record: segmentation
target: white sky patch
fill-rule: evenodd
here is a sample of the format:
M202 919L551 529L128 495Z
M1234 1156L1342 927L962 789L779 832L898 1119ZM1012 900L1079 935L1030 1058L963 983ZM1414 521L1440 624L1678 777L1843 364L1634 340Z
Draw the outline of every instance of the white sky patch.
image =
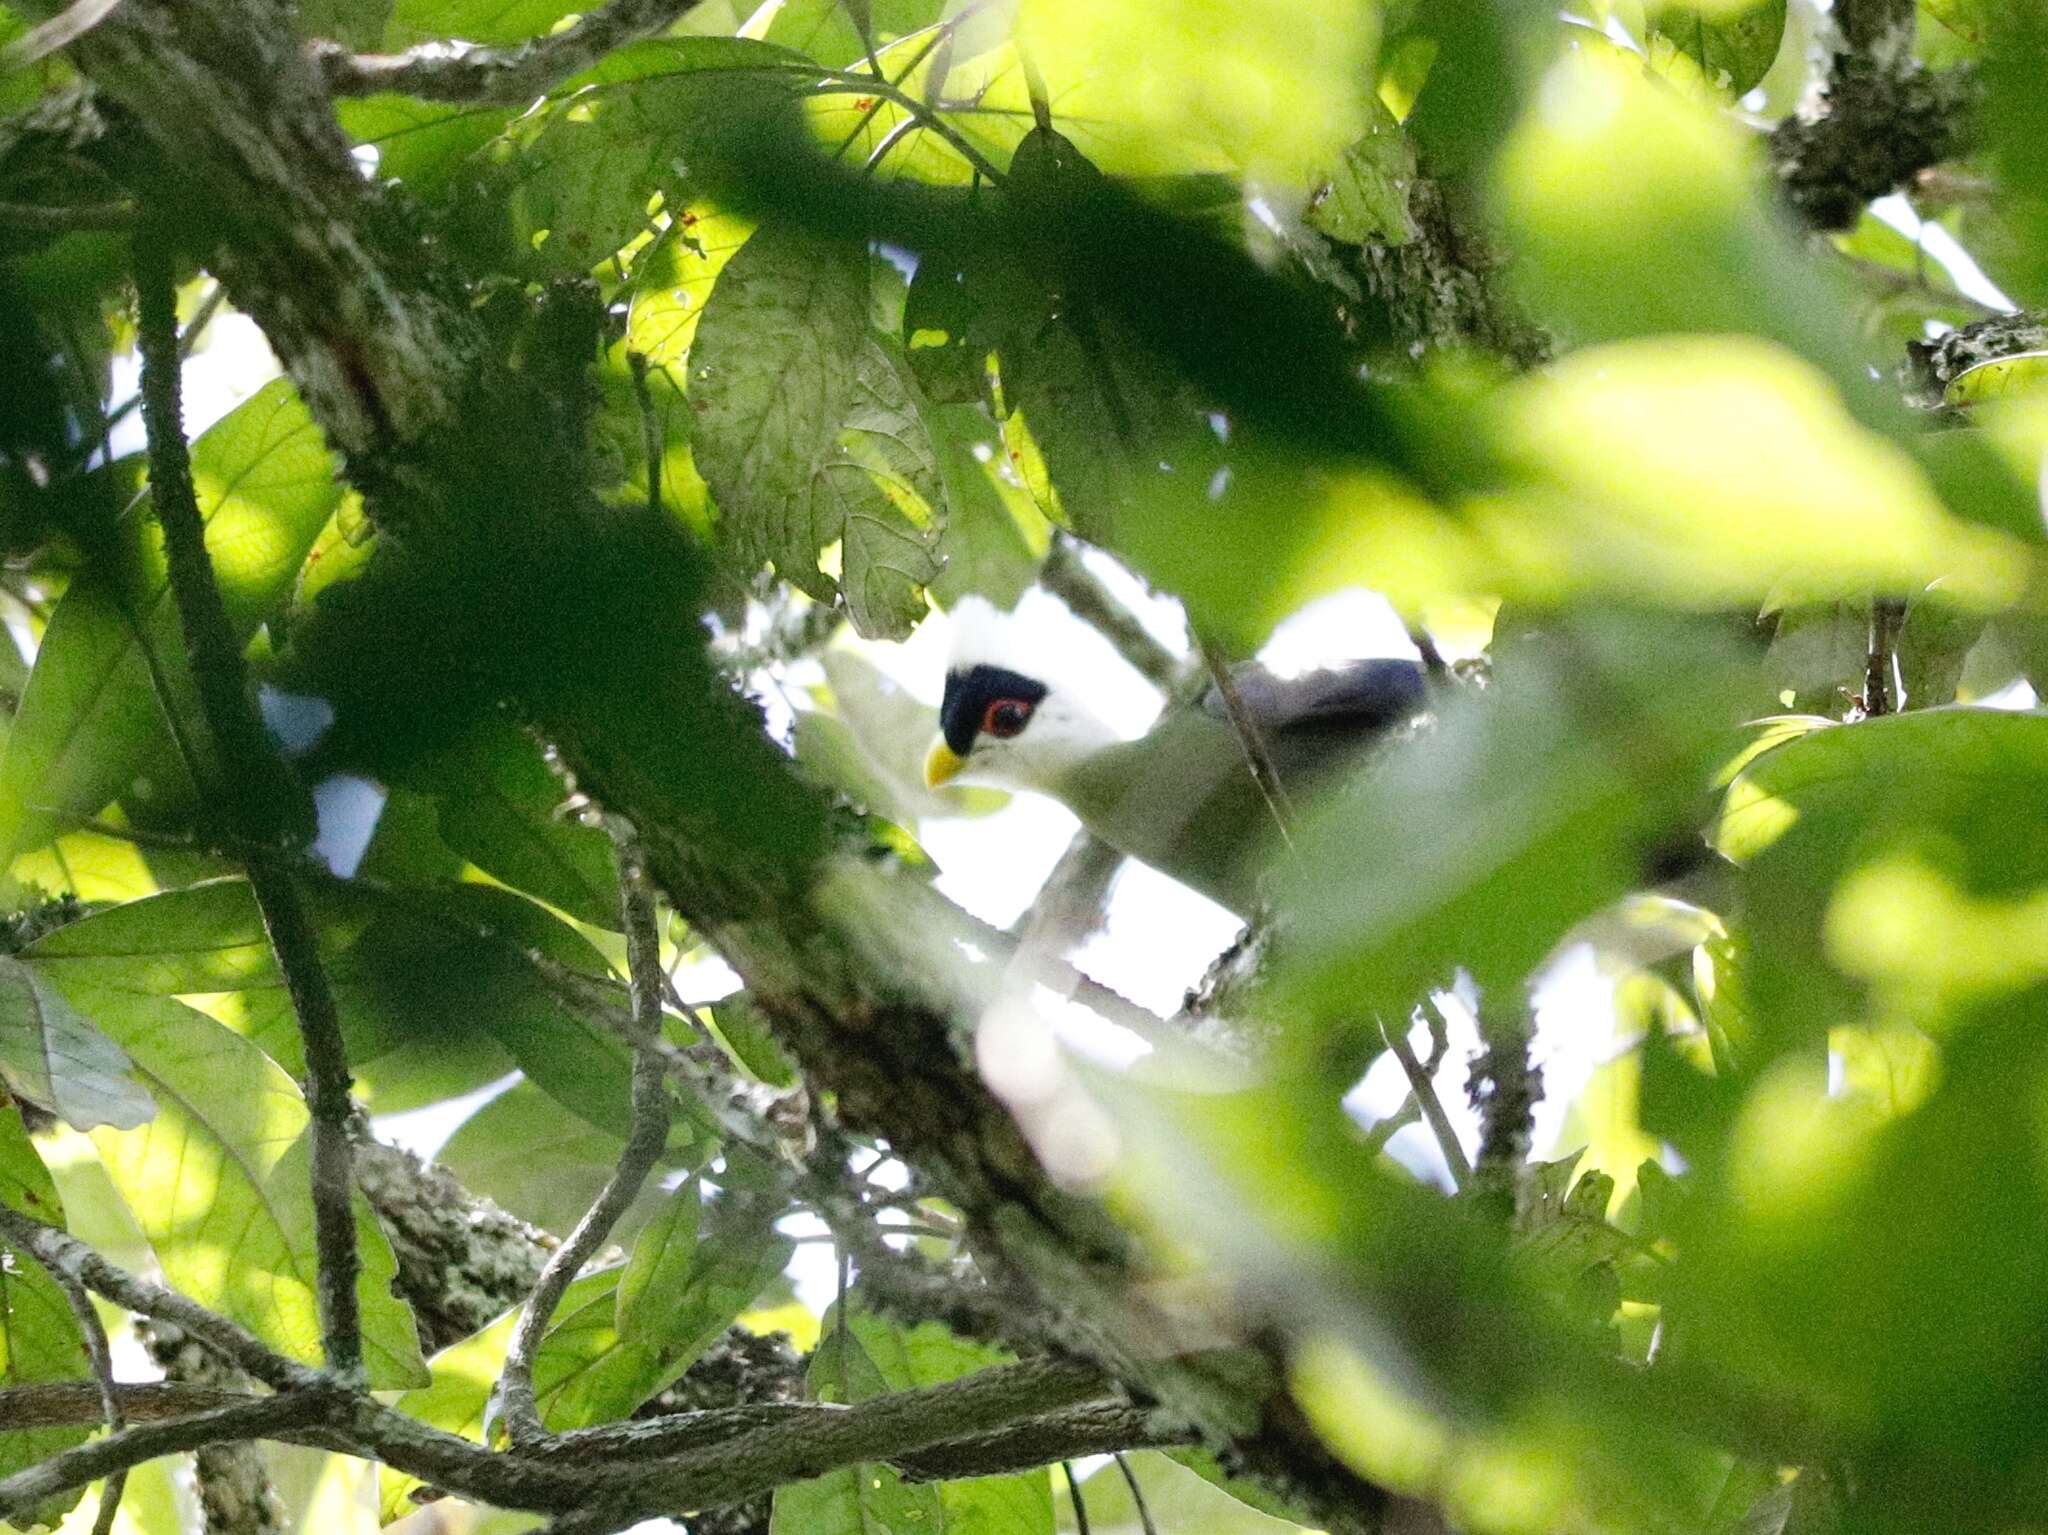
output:
M2002 313L2014 313L2017 305L1989 279L1977 262L1946 228L1934 221L1922 221L1903 194L1892 194L1870 204L1872 214L1916 244L1945 270L1961 293Z
M424 1160L432 1160L463 1123L501 1094L524 1080L523 1074L515 1070L460 1097L395 1114L372 1117L371 1130L378 1139L412 1152Z
M212 320L182 369L184 426L188 437L193 439L279 374L281 368L256 323L240 313L223 311ZM118 404L139 390L140 354L133 349L112 359L109 399ZM116 458L143 451L147 443L141 412L138 408L117 424L110 438L110 453Z

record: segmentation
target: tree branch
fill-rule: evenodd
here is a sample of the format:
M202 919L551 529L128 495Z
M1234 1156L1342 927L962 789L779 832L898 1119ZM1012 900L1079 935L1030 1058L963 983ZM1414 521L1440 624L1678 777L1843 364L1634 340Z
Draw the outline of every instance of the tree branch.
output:
M143 412L147 429L152 503L164 536L169 581L181 620L203 715L224 777L222 801L232 832L255 847L280 848L289 826L294 787L267 739L250 697L241 653L214 578L182 427L179 344L171 244L151 231L135 242ZM304 1046L307 1106L311 1117L311 1180L318 1262L317 1295L326 1365L347 1380L363 1369L357 1282L359 1268L350 1167L351 1082L336 1009L309 916L289 872L266 852L246 860L250 885L289 995Z
M284 1535L286 1520L259 1447L251 1442L227 1442L199 1448L194 1458L195 1479L205 1535ZM226 1394L226 1400L210 1405L223 1405L246 1388L246 1378L172 1323L146 1319L139 1329L149 1355L165 1369L166 1384L201 1386Z
M664 32L696 6L699 0L611 0L566 29L510 47L477 47L458 50L446 44L430 42L395 55L353 54L337 43L321 41L309 45L309 57L328 91L337 96L360 96L390 92L443 102L523 106L625 44Z
M329 1384L322 1374L276 1353L239 1325L156 1283L125 1272L67 1233L39 1223L0 1204L0 1238L28 1252L40 1262L74 1275L86 1288L134 1313L171 1321L208 1344L254 1378L278 1390L311 1389Z
M1963 68L1936 74L1919 65L1915 56L1915 6L1908 0L1845 0L1834 13L1843 43L1833 56L1819 112L1789 117L1773 131L1769 147L1778 177L1794 213L1814 229L1845 230L1854 226L1868 203L1906 184L1920 172L1964 152L1971 142L1980 88L1975 73Z
M1095 1405L1010 1425L994 1432L950 1442L891 1462L911 1481L934 1481L1005 1474L1084 1456L1195 1443L1199 1437L1190 1429L1163 1419L1157 1410L1112 1403Z
M0 1482L0 1518L11 1518L49 1498L162 1456L194 1450L217 1443L262 1436L306 1424L332 1408L333 1391L329 1388L258 1399L167 1422L134 1425L48 1458Z
M564 1292L640 1191L666 1143L672 1117L660 1044L663 983L653 897L627 840L617 842L622 911L632 989L632 1037L631 1130L614 1171L567 1241L549 1258L522 1313L508 1350L498 1389L508 1432L515 1445L528 1445L547 1436L536 1405L532 1371L547 1326Z

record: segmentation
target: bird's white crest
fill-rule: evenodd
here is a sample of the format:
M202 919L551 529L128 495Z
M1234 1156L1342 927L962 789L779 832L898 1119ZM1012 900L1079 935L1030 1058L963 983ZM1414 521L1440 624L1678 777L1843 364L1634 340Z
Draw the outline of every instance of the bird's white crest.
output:
M985 597L970 594L957 601L949 612L950 634L947 664L949 670L965 670L981 663L1017 669L1020 659L1033 653L1023 622L1016 613L1002 611Z

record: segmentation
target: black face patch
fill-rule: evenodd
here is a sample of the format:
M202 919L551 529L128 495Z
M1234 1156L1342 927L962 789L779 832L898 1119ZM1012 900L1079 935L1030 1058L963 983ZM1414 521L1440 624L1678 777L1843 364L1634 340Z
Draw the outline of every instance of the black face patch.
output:
M992 703L1014 701L1033 710L1049 691L1044 683L1001 667L984 664L947 672L939 717L942 734L948 746L962 758L968 754Z

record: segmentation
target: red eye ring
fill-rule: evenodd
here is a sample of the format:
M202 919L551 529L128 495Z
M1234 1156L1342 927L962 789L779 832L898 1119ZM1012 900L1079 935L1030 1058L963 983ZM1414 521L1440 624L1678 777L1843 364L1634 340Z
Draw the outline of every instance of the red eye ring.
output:
M986 707L981 726L983 732L993 737L1001 739L1013 738L1022 732L1031 717L1033 705L1025 700L1010 698L992 700Z

